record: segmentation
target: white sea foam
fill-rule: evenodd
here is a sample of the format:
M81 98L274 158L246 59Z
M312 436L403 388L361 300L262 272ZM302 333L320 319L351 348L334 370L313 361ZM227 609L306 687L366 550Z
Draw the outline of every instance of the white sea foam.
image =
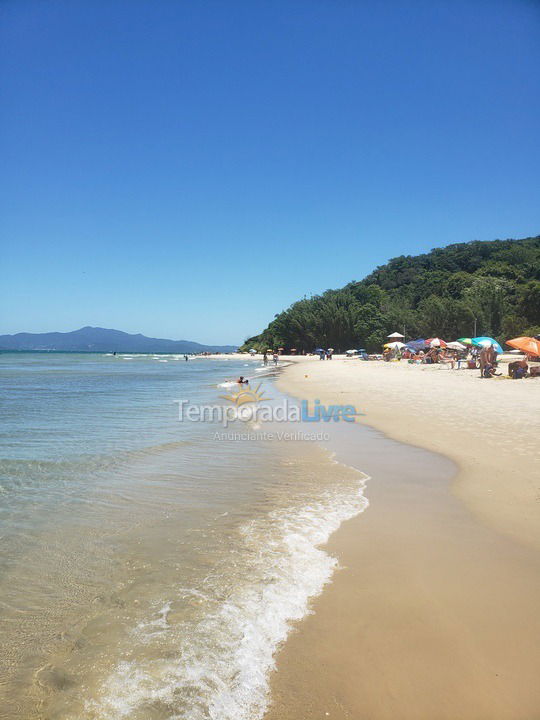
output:
M139 711L150 703L164 705L169 713L167 717L188 720L255 720L262 717L268 705L269 684L268 679L277 649L286 638L293 622L300 620L309 612L309 600L321 592L337 567L337 560L321 548L342 522L362 512L369 504L363 493L365 477L353 488L326 492L317 500L296 507L279 509L245 523L240 529L239 544L240 552L233 563L225 563L219 586L210 587L210 593L195 589L177 588L176 598L199 597L205 609L198 621L175 635L178 643L176 660L169 655L143 662L121 661L103 686L100 699L86 706L90 716L102 720L118 720L141 716ZM167 622L170 605L166 604L141 630L149 635L170 631Z

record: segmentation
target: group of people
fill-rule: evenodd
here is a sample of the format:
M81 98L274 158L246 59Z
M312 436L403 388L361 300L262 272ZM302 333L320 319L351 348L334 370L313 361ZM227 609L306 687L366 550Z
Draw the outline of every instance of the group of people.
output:
M332 360L333 353L333 349L323 350L322 349L318 351L320 361L321 360Z
M389 347L385 348L382 358L387 361L394 359L400 360L405 359L411 363L430 364L440 364L449 365L451 369L459 368L462 361L466 362L468 368L480 368L480 378L487 378L502 374L497 372L497 353L493 344L482 348L470 347L465 358L464 353L457 350L439 346L434 346L425 351L421 350L416 352L409 347L393 349Z
M502 373L496 373L497 365L497 353L493 345L489 345L489 346L481 348L478 355L478 364L480 371L480 378L489 378L498 375L502 375Z
M275 366L277 366L279 358L279 357L278 353L273 353L272 358L272 360ZM263 354L263 362L264 366L267 366L269 361L267 352L265 351Z
M417 362L425 364L439 363L450 364L453 369L455 364L459 359L459 351L448 349L437 346L433 347L426 351L422 350L415 352L409 348L392 350L391 348L385 348L383 355L383 360L388 361L394 358L398 360L404 359L410 362Z
M503 375L498 370L497 350L494 345L488 345L484 347L469 347L466 356L460 351L437 346L425 351L421 350L416 353L408 348L393 351L387 347L382 358L388 361L394 358L398 360L405 359L412 363L416 362L425 364L438 363L450 365L451 368L460 367L460 363L464 362L468 368L480 370L480 378L484 379ZM537 368L529 368L526 357L512 362L508 366L508 376L514 379L520 379L525 377L529 374L540 374Z

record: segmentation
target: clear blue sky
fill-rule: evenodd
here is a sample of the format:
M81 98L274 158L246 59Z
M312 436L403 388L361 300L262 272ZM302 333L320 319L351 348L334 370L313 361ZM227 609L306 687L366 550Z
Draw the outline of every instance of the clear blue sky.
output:
M274 315L298 298L360 278L392 256L417 253L454 242L525 236L540 233L540 2L483 0L266 0L3 0L0 6L1 175L0 186L1 229L0 332L72 330L88 323L156 336L233 343L261 330Z

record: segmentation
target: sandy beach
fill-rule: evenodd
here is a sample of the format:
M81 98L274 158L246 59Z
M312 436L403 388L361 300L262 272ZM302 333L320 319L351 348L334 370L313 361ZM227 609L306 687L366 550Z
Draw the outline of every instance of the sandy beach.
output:
M337 460L355 465L372 476L365 491L371 507L359 517L345 523L332 538L327 549L340 560L341 569L312 607L314 612L298 626L279 655L272 685L273 703L266 720L313 718L358 718L499 720L540 717L540 690L536 681L540 664L540 624L537 611L540 603L540 492L538 456L540 380L480 379L478 371L343 359L321 362L316 358L299 358L283 371L280 388L297 397L329 403L351 403L364 413L356 434L349 432ZM399 467L391 459L404 442L411 460Z

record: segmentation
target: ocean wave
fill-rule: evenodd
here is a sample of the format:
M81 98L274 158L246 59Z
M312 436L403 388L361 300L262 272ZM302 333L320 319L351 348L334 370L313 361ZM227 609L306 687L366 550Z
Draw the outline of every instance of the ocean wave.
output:
M339 562L322 548L341 523L362 512L369 504L363 493L367 476L344 489L324 492L318 499L287 508L280 508L245 523L238 528L237 545L232 561L224 562L222 572L209 576L201 588L177 588L176 599L185 599L188 592L202 608L197 621L175 629L167 623L172 601L165 602L149 622L138 627L143 636L142 642L151 642L156 635L170 632L177 645L177 653L150 654L151 659L121 660L102 686L99 698L87 704L88 717L103 720L138 718L145 707L166 713L168 718L190 720L255 720L262 717L269 704L269 673L274 668L276 652L287 637L293 624L310 612L310 600L322 592Z

